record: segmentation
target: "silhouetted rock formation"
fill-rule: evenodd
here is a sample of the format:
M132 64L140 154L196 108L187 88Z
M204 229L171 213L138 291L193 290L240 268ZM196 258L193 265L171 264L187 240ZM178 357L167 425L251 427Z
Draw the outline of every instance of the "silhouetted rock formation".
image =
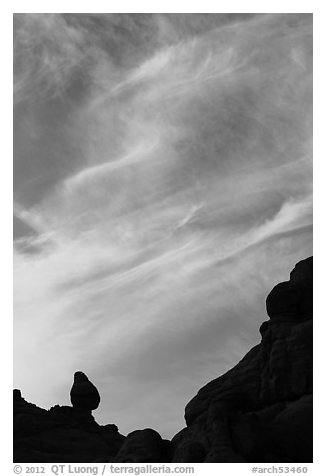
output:
M74 382L70 392L70 396L72 405L76 409L82 410L90 412L98 407L100 402L100 396L98 391L95 386L91 383L86 375L83 372L79 371L74 373Z
M170 441L162 439L158 432L152 429L146 429L142 430L137 430L128 434L119 452L113 462L129 463L160 462L169 461L170 456L169 452L170 448Z
M111 460L118 452L125 438L118 431L116 425L110 424L103 426L97 424L88 409L56 405L47 411L27 402L22 398L19 390L14 390L14 461L23 462L106 462Z
M266 307L270 320L262 324L260 328L262 339L233 369L204 386L186 407L185 416L187 427L174 436L171 442L162 439L156 431L149 429L133 431L126 438L119 433L115 425L99 426L90 412L98 406L100 398L95 387L82 372L77 372L71 392L72 407L56 405L47 411L25 401L19 390L14 389L14 462L126 462L131 463L154 462L265 462L312 462L312 257L298 263L290 275L290 280L276 285L267 298Z
M300 261L295 267L290 274L290 280L279 284L275 286L266 299L266 307L269 317L274 320L279 319L283 321L287 319L293 319L297 321L301 320L307 320L309 316L312 318L313 285L312 272L313 265L312 262L312 257Z
M187 427L176 435L172 441L174 462L190 462L195 448L197 461L216 462L312 462L312 257L297 264L290 276L290 281L278 284L267 297L267 311L271 319L263 323L260 329L262 340L260 344L256 346L230 371L206 385L198 393L186 406L185 415Z

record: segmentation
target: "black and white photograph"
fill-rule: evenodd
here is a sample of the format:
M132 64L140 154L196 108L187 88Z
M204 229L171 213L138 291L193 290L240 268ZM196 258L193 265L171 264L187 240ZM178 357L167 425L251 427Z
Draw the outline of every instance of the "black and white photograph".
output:
M268 466L298 468L305 474L313 460L313 165L313 13L97 13L84 11L63 13L13 12L13 461L19 469L48 463L66 466L66 472L90 472L89 468L116 468L150 468L193 474L197 463L248 463L245 475Z

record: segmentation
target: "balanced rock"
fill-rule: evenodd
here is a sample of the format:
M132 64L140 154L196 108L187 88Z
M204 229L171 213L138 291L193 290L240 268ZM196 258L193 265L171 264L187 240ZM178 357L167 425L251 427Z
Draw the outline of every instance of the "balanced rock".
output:
M74 462L109 462L118 452L125 438L114 424L110 424L102 426L97 424L90 413L83 411L76 411L73 407L56 405L48 410L40 408L24 399L19 390L14 390L14 417L13 434L14 438L13 453L14 462L25 463L30 463L34 462L43 463Z
M70 392L71 403L75 409L92 411L96 409L99 405L100 401L100 396L98 391L96 387L91 383L86 375L82 371L77 371L74 375L74 382Z

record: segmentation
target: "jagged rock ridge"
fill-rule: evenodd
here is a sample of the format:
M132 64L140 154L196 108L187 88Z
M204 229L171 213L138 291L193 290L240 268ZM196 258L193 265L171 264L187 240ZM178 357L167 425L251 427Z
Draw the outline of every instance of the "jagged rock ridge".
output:
M124 437L115 425L100 426L96 423L91 412L99 400L95 393L95 402L80 405L72 400L73 407L56 406L47 411L25 401L18 390L14 390L14 462L189 462L312 462L312 257L298 263L290 275L290 280L276 285L266 299L266 308L270 319L262 324L260 328L262 339L233 369L204 386L188 404L185 411L186 427L173 437L172 441L165 440L153 429L137 430Z

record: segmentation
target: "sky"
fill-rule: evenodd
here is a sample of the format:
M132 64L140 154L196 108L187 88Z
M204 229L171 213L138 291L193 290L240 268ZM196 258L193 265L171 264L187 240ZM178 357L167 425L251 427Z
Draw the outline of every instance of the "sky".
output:
M103 400L93 415L100 424L115 423L123 434L150 426L169 438L184 426L184 407L203 385L232 368L260 338L259 325L266 320L265 297L276 283L287 280L296 262L312 255L312 14L31 14L14 14L14 384L27 400L47 409L56 404L68 405L74 371L83 370L97 387Z

